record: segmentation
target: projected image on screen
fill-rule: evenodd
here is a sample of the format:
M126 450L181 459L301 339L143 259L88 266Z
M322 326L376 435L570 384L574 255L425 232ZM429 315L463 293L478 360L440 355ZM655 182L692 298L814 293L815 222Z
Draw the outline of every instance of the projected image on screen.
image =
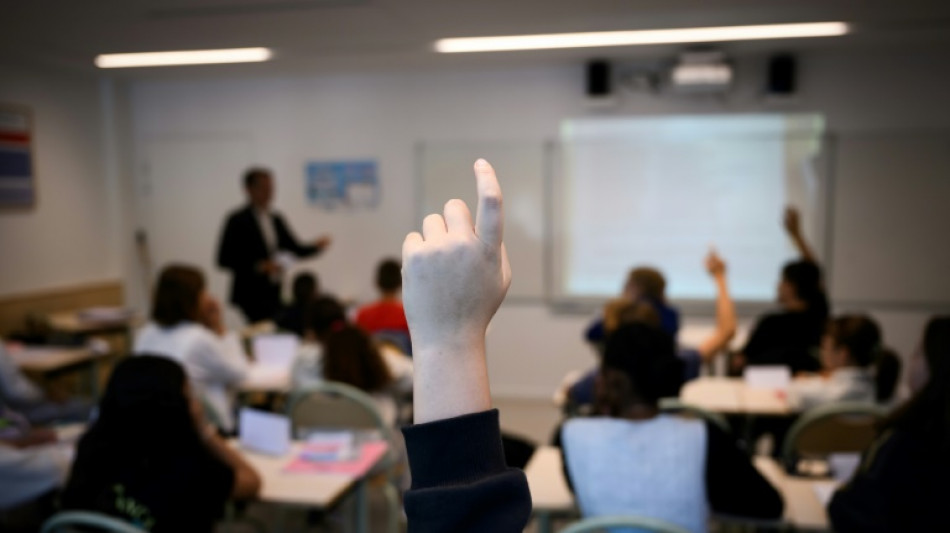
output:
M561 173L556 190L555 278L559 297L604 297L618 294L629 269L635 265L654 265L666 274L670 298L686 300L712 299L713 287L703 268L702 258L713 244L728 262L731 288L736 300L773 301L780 265L797 256L781 225L783 207L789 204L799 207L806 235L819 246L823 184L819 159L822 149L823 120L817 115L758 114L632 118L595 118L566 121L563 125Z

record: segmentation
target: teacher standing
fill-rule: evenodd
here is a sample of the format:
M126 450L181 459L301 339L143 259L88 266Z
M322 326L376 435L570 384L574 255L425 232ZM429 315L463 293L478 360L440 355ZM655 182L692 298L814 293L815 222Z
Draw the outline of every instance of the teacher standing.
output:
M310 243L299 243L280 215L270 209L274 193L274 181L271 171L263 168L251 168L244 173L244 186L248 199L248 205L230 213L226 221L219 243L217 262L220 267L231 271L233 276L230 301L240 309L250 323L273 319L280 308L281 282L289 257L306 258L319 254L329 246L331 239L325 235Z

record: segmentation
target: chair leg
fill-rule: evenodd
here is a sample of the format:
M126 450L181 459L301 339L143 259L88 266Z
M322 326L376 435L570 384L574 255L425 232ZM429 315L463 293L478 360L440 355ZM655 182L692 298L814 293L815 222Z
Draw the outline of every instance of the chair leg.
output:
M401 509L399 495L397 490L391 482L386 482L383 486L383 491L387 505L387 531L390 533L399 533L399 521Z

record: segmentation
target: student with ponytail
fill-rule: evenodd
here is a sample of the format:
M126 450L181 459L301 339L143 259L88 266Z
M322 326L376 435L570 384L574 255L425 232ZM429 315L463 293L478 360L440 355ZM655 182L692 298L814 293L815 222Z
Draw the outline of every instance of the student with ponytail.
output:
M828 403L846 401L876 403L886 403L893 395L900 370L900 362L896 355L882 346L882 336L878 324L870 317L863 315L843 315L828 322L821 344L821 374L800 377L794 380L789 390L789 401L804 410Z

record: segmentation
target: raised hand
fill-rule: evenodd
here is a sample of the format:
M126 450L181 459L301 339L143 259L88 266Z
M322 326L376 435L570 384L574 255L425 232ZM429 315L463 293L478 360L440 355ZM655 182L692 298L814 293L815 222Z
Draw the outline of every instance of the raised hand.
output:
M705 260L706 269L711 276L716 277L724 275L726 270L726 265L725 263L713 248L708 254Z
M422 422L488 409L490 402L484 357L486 328L505 297L511 280L511 272L503 242L503 197L494 170L486 161L479 159L475 165L478 202L475 223L465 203L457 199L446 202L442 215L432 214L424 218L422 232L409 233L403 244L403 302L410 329L416 366L416 420Z
M787 206L784 213L783 224L789 235L796 237L801 235L800 214L798 210L793 206Z

